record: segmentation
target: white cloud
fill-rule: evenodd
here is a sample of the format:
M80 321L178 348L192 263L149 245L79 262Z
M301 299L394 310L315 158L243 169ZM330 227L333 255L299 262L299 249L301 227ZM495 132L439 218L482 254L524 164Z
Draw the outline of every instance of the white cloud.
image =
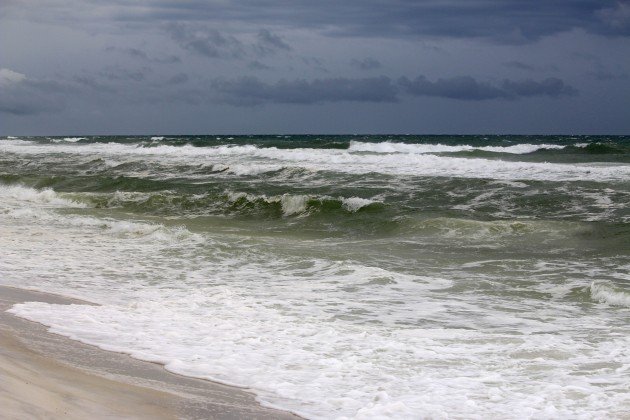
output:
M24 74L16 72L6 68L0 68L0 87L8 86L15 83L19 83L25 80L27 78Z

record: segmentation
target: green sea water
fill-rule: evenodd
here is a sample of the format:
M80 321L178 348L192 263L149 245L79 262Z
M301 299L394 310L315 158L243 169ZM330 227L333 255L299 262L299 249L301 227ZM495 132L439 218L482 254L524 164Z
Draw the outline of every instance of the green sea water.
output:
M0 282L75 295L103 303L100 309L27 304L16 311L21 315L60 328L61 332L94 344L136 354L140 358L158 360L175 372L252 387L263 401L313 418L348 417L551 417L620 418L630 410L630 337L630 136L416 136L304 135L235 136L152 136L21 137L0 139L0 222L3 257L0 261Z

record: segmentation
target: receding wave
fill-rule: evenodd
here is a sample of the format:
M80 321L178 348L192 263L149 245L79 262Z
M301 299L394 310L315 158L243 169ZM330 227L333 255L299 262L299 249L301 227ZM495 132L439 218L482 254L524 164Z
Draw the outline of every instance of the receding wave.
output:
M158 223L135 222L131 221L108 219L101 219L90 217L75 217L67 217L67 222L74 226L85 228L93 228L101 230L109 234L124 238L140 238L144 240L149 239L165 242L185 242L187 241L198 242L202 240L201 236L191 232L183 226L168 227Z
M495 245L501 240L524 242L541 242L564 240L568 238L578 239L590 230L584 223L555 220L544 221L540 220L516 219L498 220L480 220L452 217L439 217L416 219L411 217L407 220L399 220L399 228L403 234L417 235L434 238L438 241L458 239L459 243L476 243L480 241L487 241Z

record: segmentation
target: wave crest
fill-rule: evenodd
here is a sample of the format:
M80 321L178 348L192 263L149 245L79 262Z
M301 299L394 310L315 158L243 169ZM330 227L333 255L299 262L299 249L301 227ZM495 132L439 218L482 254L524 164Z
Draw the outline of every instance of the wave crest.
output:
M349 212L354 213L365 207L382 202L356 197L349 197L351 198L340 197L299 195L286 194L273 196L259 195L255 195L239 192L241 193L227 192L228 201L233 204L239 204L243 205L259 203L264 203L274 205L280 205L283 216L306 215L313 211L321 211L328 207L340 207Z

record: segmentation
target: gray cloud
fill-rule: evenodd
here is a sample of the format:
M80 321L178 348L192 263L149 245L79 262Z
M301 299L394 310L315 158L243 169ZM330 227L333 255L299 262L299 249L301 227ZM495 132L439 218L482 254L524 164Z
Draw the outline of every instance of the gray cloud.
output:
M529 80L503 80L499 85L479 81L469 76L465 76L431 81L421 75L412 80L404 76L395 82L385 76L366 78L331 78L308 80L303 79L283 80L273 83L266 82L254 77L244 77L232 79L216 79L208 85L193 85L186 73L179 73L165 79L159 84L146 81L145 76L148 69L133 71L118 67L110 67L100 72L101 78L95 78L85 74L75 76L69 81L61 82L50 80L32 80L21 74L3 68L0 80L0 112L16 115L29 115L60 110L68 103L91 97L110 103L130 103L181 102L193 105L215 103L225 103L238 106L253 106L267 103L286 104L314 104L344 102L392 103L399 101L401 94L437 97L469 101L494 100L512 100L529 97L556 97L573 95L578 92L558 78L550 78L539 81Z
M181 23L174 23L167 26L167 30L171 37L181 48L211 58L235 58L243 55L243 45L239 40L232 36L224 35L215 29L197 25L189 25Z
M257 60L253 60L248 63L247 67L252 70L267 70L271 69L271 67Z
M430 81L424 76L419 76L412 81L405 77L398 80L400 85L406 93L416 96L427 96L474 101L496 99L517 99L522 97L543 96L555 97L575 95L578 91L557 78L548 78L539 82L531 80L516 81L504 80L500 85L496 86L486 82L480 82L469 76L464 76L438 80L434 82Z
M601 68L591 72L586 73L591 77L599 81L627 80L629 77L627 73L620 72L618 73L611 72Z
M605 7L597 11L596 14L606 25L616 32L622 33L626 35L630 34L630 3L622 1L618 1L609 7Z
M255 47L262 55L272 54L280 50L289 51L293 49L277 35L273 33L266 29L263 29L258 32L257 37L258 42L256 43Z
M144 73L131 71L122 68L112 67L99 73L100 77L94 77L88 74L80 74L67 79L52 80L48 79L31 79L22 74L6 69L0 69L0 113L24 116L63 111L71 105L89 103L103 105L138 103L137 104L154 103L158 101L168 101L191 102L190 97L199 102L198 98L211 98L209 92L183 92L179 86L188 81L188 76L182 73L177 74L161 84L150 83L145 80Z
M62 110L65 106L64 102L54 100L49 95L45 95L35 90L24 87L19 88L13 87L12 88L0 89L0 113L4 113L21 116L35 115L47 112L54 112Z
M360 102L397 102L397 89L389 78L383 76L375 78L353 79L342 78L320 79L309 81L301 79L289 81L283 80L271 85L253 77L245 77L234 80L217 80L212 84L212 88L221 95L222 100L233 105L249 106L265 103L311 104L327 102L353 101Z
M531 65L519 61L513 60L515 61L511 61L503 63L505 67L521 70L530 71L535 71L537 68Z
M370 70L377 69L382 67L382 64L377 60L371 57L368 57L361 60L355 59L351 60L351 64L352 66L361 70Z
M281 51L287 52L292 50L291 46L285 42L282 38L266 29L262 29L257 33L255 42L245 42L234 36L225 34L213 28L202 25L179 22L167 25L167 31L171 37L181 48L211 58L244 58L254 56L262 57L275 54Z
M405 77L399 79L399 83L406 93L416 96L429 96L468 100L480 100L502 98L508 97L505 91L486 83L477 81L473 78L469 76L465 76L446 79L439 79L434 82L429 81L425 76L419 76L412 81Z
M185 8L173 1L163 1L157 8L165 19L185 15L190 19L244 21L278 25L322 28L333 35L364 36L384 36L399 37L423 35L453 37L482 37L508 42L525 42L538 39L543 36L578 28L597 33L630 36L626 12L628 5L627 1L607 0L588 0L555 2L546 0L469 0L465 2L425 1L348 0L341 3L334 0L323 0L316 2L308 0L293 0L289 7L284 0L266 1L263 9L258 2L248 0L237 0L229 3L201 2L190 4Z
M557 72L559 69L554 65L542 65L544 66L536 65L532 65L516 60L511 60L513 61L504 62L503 65L508 68L529 72L550 72L548 71Z
M151 69L147 67L135 70L131 70L123 68L116 66L108 66L99 72L99 75L104 78L111 81L122 80L127 80L131 81L138 82L144 81L149 73L151 73Z
M318 71L325 73L331 72L327 69L323 60L319 58L315 57L309 57L303 56L302 58L301 56L301 61L306 65Z
M95 92L104 93L116 93L117 90L111 85L102 83L94 78L90 76L86 75L76 75L72 77L72 81L76 83L79 86L84 88L86 87L91 90Z
M109 52L116 52L127 55L127 56L144 61L154 63L162 63L167 64L180 63L181 61L180 57L173 55L164 56L160 57L154 57L150 56L145 52L137 48L121 48L112 46L108 46L105 50Z
M48 132L80 120L87 130L94 122L128 118L128 127L153 131L154 124L166 124L166 119L154 118L168 103L170 120L169 130L215 130L217 121L234 130L284 131L289 127L313 131L312 115L338 117L320 123L323 130L423 131L428 130L511 131L628 132L627 104L630 93L630 78L628 0L578 0L564 1L532 0L349 0L345 1L277 0L154 0L145 2L57 0L10 0L0 5L0 67L12 68L31 76L0 85L1 130ZM275 103L263 109L247 110L225 106L225 102L240 105ZM557 107L550 98L565 98L566 107ZM61 114L51 119L41 115L61 109ZM314 107L290 105L295 104L326 104ZM383 74L385 78L362 79ZM249 126L240 124L246 115ZM36 114L33 118L13 116Z
M630 36L630 3L626 0L581 0L577 1L519 0L469 0L464 2L425 0L412 1L408 0L348 0L341 2L334 0L294 0L288 3L284 0L267 0L262 3L250 0L216 1L191 1L165 0L138 3L120 2L91 2L88 9L78 0L38 2L32 1L9 2L3 9L3 15L28 16L34 20L62 23L117 21L122 24L152 22L200 22L218 24L233 23L290 28L310 28L335 36L390 37L394 38L423 36L461 38L476 37L511 43L531 42L545 36L577 29L609 36ZM213 33L192 38L181 33L180 41L188 48L210 56L224 52L219 38L218 44Z
M171 85L180 84L186 83L189 79L189 78L186 74L182 73L179 73L169 78L166 83Z
M33 115L48 112L53 112L62 110L65 106L65 102L62 94L69 90L68 87L55 81L28 79L25 75L6 69L0 69L0 113L4 113L22 116Z
M563 96L571 96L575 95L579 92L571 86L564 83L561 79L555 78L548 78L541 81L527 80L518 81L504 80L501 85L501 89L506 92L509 98L523 97L542 96L556 97Z
M387 77L382 76L375 78L352 79L342 78L318 79L311 81L301 79L289 81L283 80L273 84L266 83L256 78L248 77L232 80L216 80L212 85L213 90L218 93L223 101L235 105L256 105L266 103L291 103L308 104L328 102L354 101L361 102L397 102L399 90L413 96L428 96L471 101L499 99L516 99L528 97L545 96L554 97L577 95L577 90L556 78L548 78L541 81L527 80L516 81L506 80L496 86L486 82L480 82L469 76L442 79L432 82L422 75L412 80L405 77L400 78L397 84Z

